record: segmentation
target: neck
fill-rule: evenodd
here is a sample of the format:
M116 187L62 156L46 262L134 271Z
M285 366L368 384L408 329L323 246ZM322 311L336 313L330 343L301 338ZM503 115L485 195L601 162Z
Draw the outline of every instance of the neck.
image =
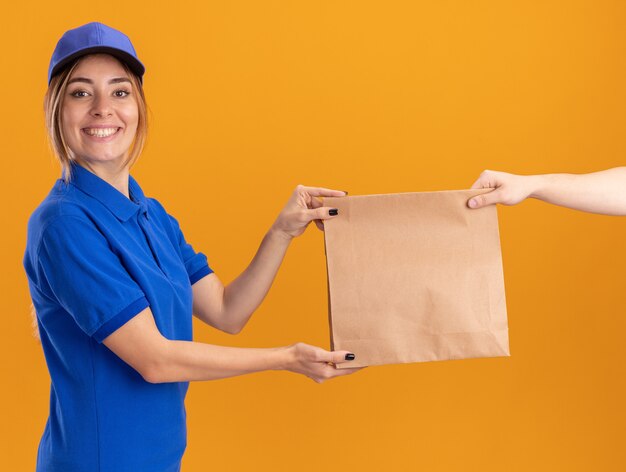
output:
M116 162L105 162L91 163L76 159L78 164L92 172L115 188L128 198L130 198L128 185L129 181L129 170L128 166L121 166Z

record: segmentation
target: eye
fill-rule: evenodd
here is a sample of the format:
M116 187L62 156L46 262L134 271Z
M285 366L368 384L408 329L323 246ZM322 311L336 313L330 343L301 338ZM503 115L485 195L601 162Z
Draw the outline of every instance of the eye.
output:
M114 94L116 97L123 98L131 94L130 93L129 91L123 89L119 89L114 92Z
M75 90L75 91L70 93L71 96L79 98L82 97L86 96L88 94L86 91L82 90ZM81 95L81 94L85 94L86 95Z

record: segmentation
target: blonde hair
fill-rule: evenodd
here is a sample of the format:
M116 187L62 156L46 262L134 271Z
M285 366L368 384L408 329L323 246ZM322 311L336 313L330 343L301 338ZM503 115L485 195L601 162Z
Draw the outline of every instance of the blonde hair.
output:
M45 123L48 134L48 140L52 151L60 162L65 183L70 181L71 162L74 158L71 150L68 146L62 131L62 107L70 76L80 62L87 55L81 57L68 67L53 76L44 97L44 103ZM132 167L142 152L146 142L148 130L148 109L141 81L124 62L120 61L131 81L135 94L138 107L138 121L136 133L123 166Z

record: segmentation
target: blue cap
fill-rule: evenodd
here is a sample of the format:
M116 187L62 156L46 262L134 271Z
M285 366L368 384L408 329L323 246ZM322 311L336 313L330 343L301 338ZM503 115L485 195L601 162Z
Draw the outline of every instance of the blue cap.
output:
M124 33L98 22L92 22L70 30L66 31L58 42L52 56L49 67L48 80L49 86L52 77L79 57L91 53L108 53L127 64L130 68L139 78L141 82L146 68L137 57L135 50L130 40Z

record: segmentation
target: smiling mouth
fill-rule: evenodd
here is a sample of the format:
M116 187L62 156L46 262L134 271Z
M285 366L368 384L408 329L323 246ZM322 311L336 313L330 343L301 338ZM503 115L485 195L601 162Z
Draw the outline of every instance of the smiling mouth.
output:
M82 131L86 134L92 137L105 138L113 135L117 133L121 128L117 127L118 128L83 128Z

